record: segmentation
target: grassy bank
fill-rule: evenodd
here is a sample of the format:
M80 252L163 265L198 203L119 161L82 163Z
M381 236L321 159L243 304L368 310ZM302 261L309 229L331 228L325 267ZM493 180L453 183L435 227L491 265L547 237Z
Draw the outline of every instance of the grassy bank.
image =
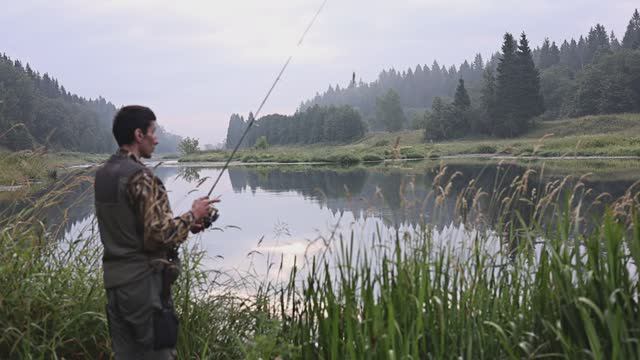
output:
M52 153L41 150L35 150L12 152L5 150L0 150L0 185L6 186L31 184L35 182L45 182L56 178L58 172L63 171L65 167L79 165L97 163L106 159L108 155L104 154L93 154L69 152L56 152Z
M485 156L528 156L551 157L574 156L640 156L640 114L591 116L557 121L541 122L533 130L521 137L513 139L466 139L454 141L434 143L424 143L422 131L406 131L395 133L371 133L356 143L344 145L317 145L272 147L265 150L245 149L239 151L234 160L245 163L262 162L279 162L283 163L304 162L324 162L346 164L352 164L365 161L380 161L394 159L438 158L442 156L481 154ZM208 151L185 156L179 160L189 162L212 161L217 162L227 160L230 151Z
M324 359L417 359L592 358L596 359L635 358L640 357L640 317L637 266L640 262L640 201L634 188L615 202L602 219L587 218L583 197L588 190L579 183L570 188L560 180L541 189L531 186L536 175L532 170L509 184L506 190L489 195L472 182L456 197L458 223L471 229L455 241L442 237L427 221L418 228L399 231L388 238L379 233L365 234L371 244L354 244L359 234L335 234L324 239L332 251L299 261L283 283L252 276L237 278L201 268L204 254L193 248L184 253L183 273L174 296L181 321L179 358L237 359L241 358ZM77 238L60 241L41 225L42 213L74 184L55 187L47 196L35 199L32 207L0 220L0 358L108 358L110 354L100 267L100 251L93 226L88 226ZM430 206L436 218L454 176L443 167L426 199L413 199L410 185L401 189L404 206ZM496 184L504 180L498 172Z

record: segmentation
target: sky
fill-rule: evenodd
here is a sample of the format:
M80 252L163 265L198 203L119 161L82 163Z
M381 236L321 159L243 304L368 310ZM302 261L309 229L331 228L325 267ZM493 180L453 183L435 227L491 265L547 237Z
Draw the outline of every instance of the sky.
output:
M540 45L545 37L558 42L585 34L598 22L621 39L638 0L548 0L526 1L489 0L478 1L462 0L433 1L427 0L329 0L300 47L296 47L297 42L323 0L99 0L0 0L0 52L30 64L35 70L52 75L69 91L88 98L103 97L116 105L141 104L153 108L160 125L179 135L199 138L201 144L216 144L225 137L229 118L232 113L244 115L256 110L286 59L293 54L293 59L262 111L261 115L272 113L293 114L300 103L333 85L347 86L353 73L365 82L375 81L380 70L392 68L401 70L438 61L442 65L457 65L479 53L486 58L499 49L504 32L526 33L533 47Z

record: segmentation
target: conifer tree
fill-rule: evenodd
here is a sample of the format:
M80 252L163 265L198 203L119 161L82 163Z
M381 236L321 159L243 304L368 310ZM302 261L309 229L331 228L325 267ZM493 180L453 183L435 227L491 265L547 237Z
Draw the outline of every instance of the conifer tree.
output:
M496 117L496 80L492 68L487 67L483 75L484 81L481 93L481 112L480 117L481 123L479 124L472 123L472 130L477 133L491 134L491 126L494 122Z
M549 53L549 60L550 66L554 65L559 64L560 60L560 51L555 42L554 40L551 45Z
M608 51L610 46L609 43L609 38L604 26L600 24L596 24L596 26L591 28L589 32L588 36L586 40L586 48L584 61L587 64L591 63L596 55L605 51Z
M610 46L611 50L615 52L621 49L621 45L618 40L614 33L613 29L610 33L609 37L610 39Z
M455 93L453 105L457 108L461 110L467 110L471 107L471 102L467 91L464 85L464 81L461 77L460 79Z
M539 73L534 64L526 35L522 33L520 43L516 48L513 36L507 32L504 37L504 42L502 47L503 55L497 69L498 73L496 91L496 115L493 122L492 131L495 135L512 137L520 134L528 129L531 118L542 113L544 109L540 87Z
M517 109L518 92L518 65L515 41L511 33L505 33L502 48L502 56L497 68L496 89L496 115L492 120L492 133L499 136L515 136L518 132L517 119L515 118Z
M544 106L542 96L540 90L540 77L539 72L534 65L526 34L522 32L517 54L518 72L517 76L519 79L519 87L518 110L518 116L522 122L521 125L526 127L527 120L544 112ZM521 131L527 130L524 127Z
M544 69L550 66L551 66L550 53L550 42L548 38L544 38L543 45L540 47L538 65L540 69Z
M383 97L377 99L376 104L376 115L378 123L382 124L387 131L396 131L401 130L404 123L406 122L404 113L400 104L400 99L398 94L393 89L389 89Z
M623 38L622 47L629 49L640 49L640 14L636 8L627 27L625 34Z

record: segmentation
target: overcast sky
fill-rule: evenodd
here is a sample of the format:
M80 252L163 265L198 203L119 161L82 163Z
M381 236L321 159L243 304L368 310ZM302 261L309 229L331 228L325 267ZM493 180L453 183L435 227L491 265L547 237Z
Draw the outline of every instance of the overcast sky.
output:
M638 4L637 0L540 0L536 1L460 0L433 1L421 0L330 0L300 48L294 48L298 39L323 0L181 0L116 0L108 1L68 0L0 0L0 52L29 63L41 73L48 72L70 91L86 97L102 96L117 105L142 104L152 107L164 128L179 135L199 137L202 143L216 143L224 138L229 117L232 113L246 114L256 109L286 58L293 53L294 59L262 112L292 114L301 102L325 90L331 84L347 85L353 71L365 82L374 81L382 69L393 67L400 70L437 61L442 65L458 64L479 52L485 57L499 49L504 32L520 33L525 30L534 48L546 37L558 41L584 34L598 22L621 38L634 9Z

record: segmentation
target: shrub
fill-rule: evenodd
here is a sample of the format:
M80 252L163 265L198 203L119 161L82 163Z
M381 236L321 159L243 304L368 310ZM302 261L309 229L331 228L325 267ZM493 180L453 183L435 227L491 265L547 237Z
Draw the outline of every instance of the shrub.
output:
M403 155L404 158L409 159L421 159L426 157L421 153L415 150L410 150L412 151L409 151L404 154Z
M241 161L246 163L251 162L257 162L258 160L258 158L253 154L248 154L243 157Z
M493 154L497 152L497 151L496 147L488 144L482 144L477 146L474 152L478 154Z
M263 150L267 149L269 146L266 136L261 136L256 140L255 147L256 149Z
M330 162L337 163L341 165L351 165L359 163L361 160L358 156L351 154L340 154L338 155L331 155L326 159Z
M199 149L199 140L195 138L191 138L187 137L180 141L179 146L178 144L179 151L183 156L197 152Z
M378 154L367 154L363 156L362 160L366 162L376 162L383 161L385 158L382 156Z

